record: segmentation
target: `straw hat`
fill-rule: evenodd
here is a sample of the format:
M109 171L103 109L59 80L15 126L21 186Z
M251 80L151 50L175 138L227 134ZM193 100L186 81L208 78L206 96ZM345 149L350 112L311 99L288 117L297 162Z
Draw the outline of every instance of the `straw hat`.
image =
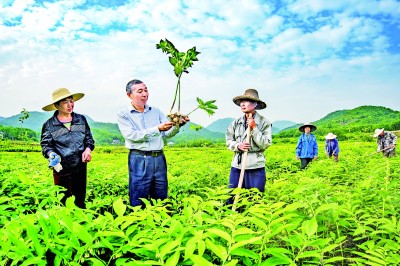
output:
M335 139L337 136L332 133L327 133L329 134L325 136L325 139L330 140Z
M384 128L380 129L379 128L375 130L375 134L372 136L376 138L377 137L384 131Z
M55 110L57 109L54 104L55 103L59 101L68 97L72 97L74 101L77 101L83 97L85 95L82 93L78 93L72 94L68 89L64 88L59 88L55 90L54 90L52 94L52 97L53 99L51 103L43 107L42 110L46 111L50 111Z
M310 132L312 132L316 130L317 128L316 126L310 123L307 123L303 124L303 125L299 127L299 131L302 132L304 132L304 128L307 127L311 128L310 129Z
M244 93L244 95L237 96L233 98L233 102L237 105L240 106L240 102L243 100L248 100L252 101L257 102L257 105L255 109L259 109L258 110L266 108L267 104L260 99L259 98L257 90L253 89L247 89Z

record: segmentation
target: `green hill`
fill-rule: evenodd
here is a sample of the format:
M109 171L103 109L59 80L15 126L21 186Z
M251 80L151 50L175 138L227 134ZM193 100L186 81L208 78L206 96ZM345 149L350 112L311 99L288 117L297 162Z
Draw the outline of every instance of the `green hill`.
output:
M225 134L225 132L227 128L234 119L235 118L226 118L222 119L219 119L215 121L205 128L208 130L213 132L217 132Z
M350 110L341 110L333 112L318 120L312 123L319 128L313 133L321 138L330 132L335 133L338 137L338 139L373 140L372 136L376 128L384 128L389 131L400 130L400 112L385 107L377 106L361 106ZM289 138L298 137L300 133L299 134L298 127L302 124L297 124L280 132L277 136L279 138Z
M225 141L225 133L211 131L206 128L202 127L199 129L197 124L189 122L180 129L179 133L172 138L171 138L166 141L181 145L185 144L190 145L196 145L210 143L220 143Z

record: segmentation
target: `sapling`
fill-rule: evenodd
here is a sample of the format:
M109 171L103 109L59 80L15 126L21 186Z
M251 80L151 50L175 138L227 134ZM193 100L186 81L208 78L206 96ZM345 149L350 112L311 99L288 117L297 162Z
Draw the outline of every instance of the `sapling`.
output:
M193 110L186 115L182 115L180 111L180 101L181 85L180 81L183 73L189 73L187 69L193 66L194 61L198 61L197 55L201 53L197 51L195 46L185 52L179 52L175 47L169 40L165 39L160 41L156 46L157 49L161 49L163 53L170 55L169 60L170 64L174 67L174 72L178 79L175 91L174 99L168 116L171 122L173 122L176 126L184 124L189 115L197 109L201 109L205 111L210 115L214 114L217 107L215 104L215 100L208 101L204 101L197 97L198 106ZM174 107L177 99L178 99L178 103L177 112L172 113Z

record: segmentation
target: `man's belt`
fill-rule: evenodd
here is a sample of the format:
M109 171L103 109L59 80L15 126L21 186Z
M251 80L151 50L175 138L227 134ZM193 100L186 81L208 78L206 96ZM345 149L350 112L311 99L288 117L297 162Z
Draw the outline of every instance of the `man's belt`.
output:
M147 156L157 157L163 154L163 150L148 151L144 151L135 149L130 149L130 152L136 154L140 155Z

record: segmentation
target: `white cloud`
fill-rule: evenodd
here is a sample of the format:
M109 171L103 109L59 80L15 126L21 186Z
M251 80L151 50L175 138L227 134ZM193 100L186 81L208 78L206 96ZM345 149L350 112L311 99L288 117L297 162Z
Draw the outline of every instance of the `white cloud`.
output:
M291 1L290 5L272 6L260 1L232 1L228 2L204 1L170 1L163 3L156 1L133 1L125 5L111 8L83 5L84 0L48 2L41 6L33 6L34 1L17 1L11 6L1 6L0 46L0 116L8 116L18 113L24 108L37 111L50 100L51 91L58 87L65 87L86 93L86 97L76 105L76 111L85 113L97 120L115 122L115 113L129 101L124 92L125 84L132 78L142 79L150 89L150 103L158 106L165 112L169 111L176 83L176 78L168 61L168 56L154 48L160 39L169 38L181 52L195 46L201 52L199 59L182 79L182 110L187 113L196 103L196 96L207 100L216 98L219 109L212 119L200 111L193 113L192 121L208 125L213 119L239 116L241 111L232 103L232 98L243 93L246 88L256 88L269 107L261 112L271 120L286 119L301 122L313 121L332 111L367 104L383 105L399 110L400 106L396 97L384 98L382 91L398 96L399 73L400 69L399 47L393 47L394 36L399 34L398 2L394 1L313 1ZM8 26L4 21L18 21L17 16L22 16L21 25Z

